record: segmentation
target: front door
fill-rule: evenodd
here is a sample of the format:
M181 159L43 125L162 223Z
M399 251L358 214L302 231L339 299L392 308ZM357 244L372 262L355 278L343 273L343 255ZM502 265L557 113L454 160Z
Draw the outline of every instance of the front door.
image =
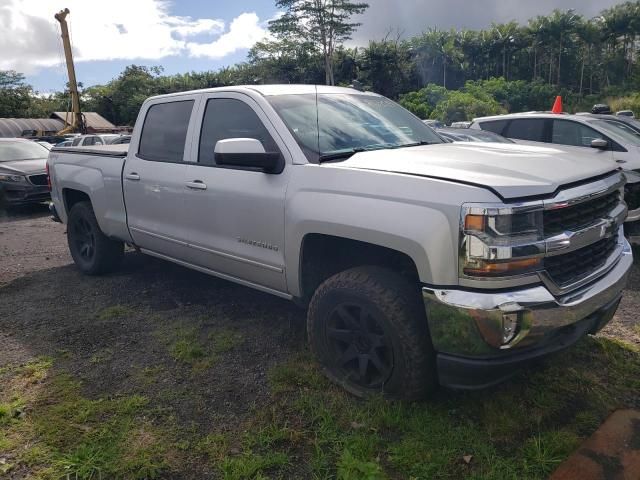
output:
M193 146L192 161L186 165L185 176L187 187L185 193L189 241L193 263L233 279L237 278L265 288L281 292L286 291L284 264L284 214L286 189L291 162L284 144L260 107L254 100L244 94L228 92L207 95L202 110L201 132ZM267 151L276 151L285 156L285 170L278 175L238 168L227 168L216 165L213 151L218 140L231 138L257 138Z
M191 117L197 99L193 97L177 97L176 101L151 104L147 109L138 143L130 145L130 152L136 152L127 157L123 172L123 186L128 224L132 238L137 246L150 251L174 258L183 259L188 253L185 222L185 186L184 182L185 168L184 157L189 154L189 133Z

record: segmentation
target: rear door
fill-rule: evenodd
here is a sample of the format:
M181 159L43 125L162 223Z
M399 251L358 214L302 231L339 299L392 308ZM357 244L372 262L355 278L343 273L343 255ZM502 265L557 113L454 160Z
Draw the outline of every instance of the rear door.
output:
M193 161L186 166L186 222L193 263L224 275L282 292L286 290L284 267L284 223L285 193L291 166L291 158L283 142L257 102L245 94L228 92L204 95L200 116L201 130L194 140ZM229 138L254 138L261 142L266 151L277 151L284 156L286 166L280 174L271 174L239 168L222 167L215 163L214 150L217 141Z
M143 121L140 134L134 136L123 171L123 185L129 230L134 241L140 247L173 258L183 259L188 253L185 207L185 168L184 159L190 155L190 144L189 140L193 124L192 115L199 97L195 95L184 95L170 100L164 99L145 105L146 111L141 112L140 117Z

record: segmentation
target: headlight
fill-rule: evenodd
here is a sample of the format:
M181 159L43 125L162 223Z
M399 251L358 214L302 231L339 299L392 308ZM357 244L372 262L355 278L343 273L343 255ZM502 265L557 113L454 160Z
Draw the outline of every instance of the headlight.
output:
M461 275L469 277L503 277L523 274L541 269L544 250L542 203L521 207L488 207L480 205L465 205L462 209L461 228L460 267Z
M0 174L0 181L7 181L19 183L27 183L26 178L25 176L19 175L14 175Z

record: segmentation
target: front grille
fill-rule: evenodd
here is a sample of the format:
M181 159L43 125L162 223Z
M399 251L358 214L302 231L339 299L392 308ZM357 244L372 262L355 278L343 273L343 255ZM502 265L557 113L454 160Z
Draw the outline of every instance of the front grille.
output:
M548 237L559 234L565 231L576 231L595 223L600 219L607 217L607 214L620 203L620 194L617 190L606 195L567 207L553 210L546 210L544 213L544 231L545 237Z
M592 273L602 267L606 261L616 248L618 241L618 233L608 238L603 239L593 244L566 254L545 258L544 263L545 268L548 274L554 282L561 288L577 281Z
M30 182L34 185L41 186L47 186L47 175L45 174L38 174L36 175L31 175L28 177Z

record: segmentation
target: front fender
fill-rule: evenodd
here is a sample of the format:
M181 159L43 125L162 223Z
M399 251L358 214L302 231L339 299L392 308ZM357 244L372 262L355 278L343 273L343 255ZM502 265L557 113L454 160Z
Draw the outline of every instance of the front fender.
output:
M288 289L293 296L300 296L301 290L299 261L304 237L309 234L320 234L360 241L391 249L403 253L413 260L422 283L451 285L457 283L457 248L454 244L455 240L451 235L451 223L443 212L420 205L392 201L351 196L347 199L335 194L319 192L306 192L299 194L286 211L289 219L285 254Z

